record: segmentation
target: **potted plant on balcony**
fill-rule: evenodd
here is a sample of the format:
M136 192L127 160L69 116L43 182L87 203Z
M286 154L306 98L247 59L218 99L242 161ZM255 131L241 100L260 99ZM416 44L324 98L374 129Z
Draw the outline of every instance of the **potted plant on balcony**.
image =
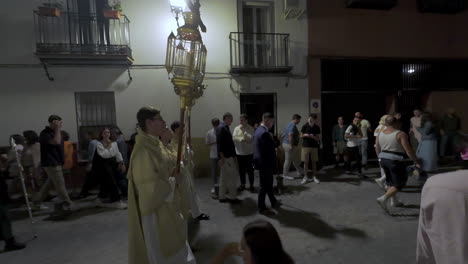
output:
M63 6L62 2L57 1L53 1L49 0L49 1L44 3L40 6L39 7L39 14L42 16L59 17L61 13L61 8L62 10Z
M112 5L109 6L109 8L104 10L104 17L110 19L120 19L122 14L122 10L121 1L119 0L115 1L114 1Z

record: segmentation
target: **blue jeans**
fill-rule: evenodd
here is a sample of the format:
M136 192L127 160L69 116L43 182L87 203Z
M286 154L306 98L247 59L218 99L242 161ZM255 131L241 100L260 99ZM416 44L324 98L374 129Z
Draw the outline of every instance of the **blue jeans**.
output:
M458 133L447 133L441 137L440 146L440 151L439 155L442 156L447 156L445 155L452 156L455 154L454 148L455 150L455 145L457 134Z
M368 140L362 140L361 139L359 149L360 147L360 152L362 160L362 165L365 166L367 165L368 157Z

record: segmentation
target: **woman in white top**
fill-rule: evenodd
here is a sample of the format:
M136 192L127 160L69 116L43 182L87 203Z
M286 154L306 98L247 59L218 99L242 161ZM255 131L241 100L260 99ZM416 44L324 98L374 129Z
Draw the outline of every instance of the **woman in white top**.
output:
M111 133L109 128L104 128L101 132L96 148L96 154L93 161L93 168L100 179L100 183L101 193L105 193L109 195L110 203L103 203L102 206L123 209L127 207L121 200L121 196L116 179L117 170L124 172L126 170L121 153L119 151L117 143L112 141L110 137Z
M345 134L345 138L347 141L347 148L346 152L348 157L347 159L346 166L347 173L351 173L352 170L351 163L353 159L356 161L356 166L358 171L358 175L362 178L362 167L361 160L362 158L359 149L359 141L362 137L362 133L360 127L359 129L360 119L355 117L352 124L346 129Z

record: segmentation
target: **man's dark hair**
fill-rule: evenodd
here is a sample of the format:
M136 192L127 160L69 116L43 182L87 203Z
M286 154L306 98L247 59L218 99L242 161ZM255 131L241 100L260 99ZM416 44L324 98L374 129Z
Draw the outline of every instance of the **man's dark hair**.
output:
M48 119L48 122L51 123L56 120L59 121L63 120L62 119L60 116L56 115L50 115Z
M272 113L268 112L267 112L263 114L262 118L263 120L270 119L274 119L274 115Z
M137 119L139 127L144 131L146 131L146 120L152 119L156 116L160 114L160 111L152 107L142 107L137 113Z
M23 132L23 137L25 138L26 142L28 145L32 145L38 142L39 142L39 137L37 133L35 131L31 130L28 130Z
M119 127L116 126L111 128L111 133L116 135L119 136L123 134Z
M248 120L249 118L247 114L242 114L241 113L240 118L244 118L244 119Z
M250 250L252 258L257 264L271 263L294 264L294 261L284 249L278 233L272 224L264 220L258 220L245 225L243 232L243 236L247 245Z
M232 119L233 115L231 113L227 112L223 115L223 121L227 120L226 119L226 118L231 117Z
M181 125L179 121L175 121L170 125L170 129L173 130L171 131L175 133L175 130L179 128L180 128Z
M300 120L302 117L298 114L294 114L292 118L292 120Z
M218 125L219 127L220 122L221 121L217 118L213 118L211 121L212 125L217 127Z
M312 113L308 116L311 118L315 120L318 118L317 114Z

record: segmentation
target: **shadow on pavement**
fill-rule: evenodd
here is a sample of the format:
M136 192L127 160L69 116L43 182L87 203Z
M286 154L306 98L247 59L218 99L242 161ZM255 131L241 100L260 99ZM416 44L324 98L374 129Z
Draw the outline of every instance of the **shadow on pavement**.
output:
M278 215L270 217L277 220L282 224L282 225L293 228L301 229L308 233L318 237L329 239L336 239L337 234L340 234L357 238L366 238L367 234L363 231L358 229L342 227L334 227L322 220L318 214L301 210L285 208L287 206L282 206L284 207L278 209Z
M248 197L244 199L243 198L242 203L238 204L229 204L232 212L236 217L244 217L251 216L257 214L257 201L250 197Z

